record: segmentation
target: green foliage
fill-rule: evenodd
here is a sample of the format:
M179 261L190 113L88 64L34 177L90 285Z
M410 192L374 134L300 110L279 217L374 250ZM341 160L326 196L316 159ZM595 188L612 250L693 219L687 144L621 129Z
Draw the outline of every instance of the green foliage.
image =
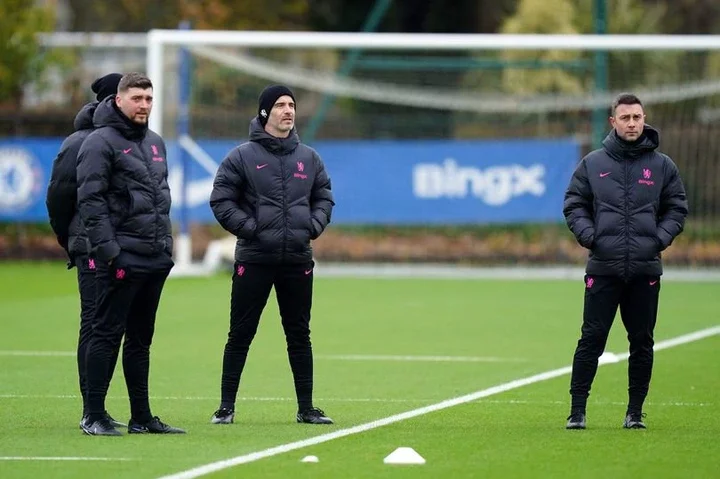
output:
M688 82L689 78L683 64L684 52L662 51L614 51L609 55L610 88L625 89L650 88L654 86ZM614 34L655 34L665 32L662 21L667 7L661 3L646 5L635 0L607 0L608 24L608 32ZM593 21L593 3L597 0L581 0L578 7L577 22L581 32L590 33L594 32Z
M40 79L43 73L51 64L39 44L37 33L51 31L55 20L54 10L52 6L29 6L27 0L0 0L0 59L0 104L9 103L15 105L19 104L21 99L23 86Z
M181 18L189 19L194 30L265 30L272 31L305 29L305 16L309 8L307 0L266 0L260 9L255 3L244 0L179 0L177 4ZM200 55L194 55L195 64L193 70L193 103L213 109L235 105L235 110L239 112L249 121L257 104L257 97L264 86L272 81L268 79L244 74L236 68L205 59ZM287 50L275 51L268 49L235 49L225 49L231 54L258 56L281 65L290 62L302 62L301 53ZM243 122L238 128L237 135L244 136L247 131L247 123Z
M244 0L180 0L179 9L183 17L191 20L195 29L279 30L303 29L305 16L309 8L307 0L265 0L260 8L257 3Z
M595 0L520 0L515 14L507 18L500 29L501 33L524 34L534 33L553 34L585 34L594 32L594 16L593 7ZM681 80L683 71L680 65L681 55L664 52L612 52L610 56L611 83L623 88L634 87L638 85L647 86ZM547 68L542 70L518 69L506 69L503 76L503 84L506 91L522 94L545 93L581 93L592 88L591 75L583 75L563 68ZM631 0L607 0L608 33L619 34L648 34L661 32L665 8L663 4L647 5ZM530 51L509 50L502 55L505 60L569 61L592 57L592 52L547 50Z
M543 34L580 34L575 22L576 12L575 4L569 0L521 0L515 15L507 19L501 28L501 33L510 34L538 33ZM537 70L507 68L503 74L503 81L506 91L523 94L542 92L565 92L578 93L584 90L581 79L562 69L556 68ZM503 53L503 59L510 61L518 60L563 61L571 61L579 58L580 52L575 51L555 50L525 51L517 50L509 50Z

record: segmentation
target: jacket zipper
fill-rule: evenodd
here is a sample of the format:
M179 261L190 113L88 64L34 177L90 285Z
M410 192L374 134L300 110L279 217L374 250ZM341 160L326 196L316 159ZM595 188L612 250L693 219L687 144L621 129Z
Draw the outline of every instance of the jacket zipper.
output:
M158 234L159 230L159 222L160 220L158 210L159 212L157 197L157 188L152 187L153 200L153 206L155 218L154 227L155 232L154 235L154 242L152 246L154 252L156 247L159 242ZM139 150L141 154L141 160L147 171L147 175L151 182L151 186L152 186L152 182L155 178L151 170L150 166L147 162L147 157L144 155L142 147L142 141L138 143ZM163 243L165 240L163 237Z
M629 268L629 255L630 241L629 228L630 224L629 205L629 175L628 160L623 161L624 167L624 179L625 199L624 203L625 215L625 245L624 278L628 278Z
M282 261L285 260L288 237L288 228L287 205L287 189L285 173L285 162L283 157L279 157L281 169L282 198L283 211L284 229L284 235L282 245Z

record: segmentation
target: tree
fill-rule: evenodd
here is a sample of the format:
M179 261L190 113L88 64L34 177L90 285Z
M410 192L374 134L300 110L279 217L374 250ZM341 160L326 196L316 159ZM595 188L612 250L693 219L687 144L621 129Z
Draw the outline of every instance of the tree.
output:
M178 10L181 17L190 21L194 30L267 30L271 31L292 30L306 30L307 0L266 0L261 4L245 0L178 0ZM268 80L244 74L234 69L195 55L193 73L193 103L200 106L195 111L202 111L206 119L202 124L214 125L212 118L224 118L224 115L234 115L243 118L253 113L257 100L257 96ZM274 49L254 49L248 54L283 64L310 56L315 52ZM226 125L233 121L223 121Z
M347 129L350 135L364 137L408 137L412 138L433 137L447 137L452 128L453 112L376 103L338 98L334 112L342 111L342 117L352 117L352 124ZM480 2L476 0L455 0L450 8L446 0L428 0L421 2L393 2L377 28L381 32L422 33L469 33L478 31ZM312 0L308 24L313 30L326 31L360 31L375 2L365 0ZM351 77L404 85L442 85L442 89L453 90L462 77L462 72L452 71L443 71L419 65L417 69L408 71L390 68L376 69L356 67ZM396 58L421 61L419 57L428 56L428 52L396 52L370 51L361 53L361 58L366 55L381 56L389 60ZM338 123L326 120L325 124L334 127ZM459 52L456 56L466 56L467 52Z
M54 25L54 10L52 5L36 6L29 6L27 0L0 0L0 59L0 105L6 104L16 108L21 104L23 87L28 84L39 80L49 64L39 45L37 33L51 31Z
M663 20L664 27L663 32L675 34L716 34L720 33L720 3L715 0L664 0L665 14Z
M152 28L176 28L181 20L191 21L194 29L251 30L288 30L305 29L305 16L308 10L308 0L265 0L262 4L246 0L170 0L143 2L136 0L118 0L114 2L92 2L85 0L68 0L72 12L73 22L72 29L76 31L97 31L144 32Z
M306 25L306 17L308 10L308 0L266 0L261 3L245 0L179 0L179 8L182 18L192 21L194 29L253 30L304 30Z
M594 32L593 0L520 0L517 11L505 21L501 29L501 33L515 33L582 34ZM666 81L679 72L676 63L678 56L669 55L665 52L643 52L637 53L613 52L610 56L611 83L624 86L639 81L652 84L659 76ZM591 88L591 75L574 73L567 69L559 68L549 68L537 70L527 70L507 69L503 79L505 89L510 92L527 94L552 92L579 93ZM636 0L607 0L608 33L618 34L625 33L654 33L662 31L662 20L666 10L663 4L644 5ZM529 51L509 50L503 57L508 60L534 60L558 62L578 60L591 60L592 52L551 50Z
M575 24L576 12L574 2L567 0L521 0L516 13L505 21L500 33L509 34L533 33L546 34L576 34L580 32ZM526 93L559 91L576 93L584 90L581 80L567 71L560 68L543 68L538 70L506 68L503 73L503 81L506 90L515 93L528 94ZM521 60L536 60L540 62L564 62L579 59L579 52L562 50L547 50L533 51L507 50L502 57L509 62Z
M612 51L609 56L609 89L651 88L655 86L684 82L688 80L681 63L686 55L682 52L654 51ZM608 32L614 34L654 34L667 31L663 25L663 19L666 9L665 4L644 5L636 0L607 0ZM577 23L581 33L593 33L593 3L597 0L581 0L578 8ZM586 53L586 59L591 55Z
M152 28L176 28L182 19L178 0L172 0L144 2L136 0L120 0L109 2L78 0L67 0L72 12L72 30L77 31L110 32L145 32Z

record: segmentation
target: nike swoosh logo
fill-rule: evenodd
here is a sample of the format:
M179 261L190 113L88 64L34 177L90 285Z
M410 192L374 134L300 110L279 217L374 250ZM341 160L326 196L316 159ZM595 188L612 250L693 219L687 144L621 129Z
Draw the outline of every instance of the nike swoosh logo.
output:
M600 176L602 178L607 176L611 174L611 172L608 172L604 173L600 173L599 177Z
M129 149L124 149L122 150L124 154L126 154L131 153L129 152L133 149L131 148L127 148Z
M256 165L256 167L258 170L263 168L267 166L269 164L263 164L261 165Z
M307 270L303 272L305 273L303 274L308 275L312 273L312 270Z
M652 286L656 284L657 283L657 279L656 281L651 281L648 283Z

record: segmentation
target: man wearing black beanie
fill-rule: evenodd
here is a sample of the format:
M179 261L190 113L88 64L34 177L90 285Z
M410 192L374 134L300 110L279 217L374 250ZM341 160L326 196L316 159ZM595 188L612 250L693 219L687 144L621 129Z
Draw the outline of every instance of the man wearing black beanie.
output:
M152 81L142 73L132 72L123 76L118 85L117 95L105 97L99 104L92 120L97 128L84 141L78 153L77 179L78 185L77 199L79 212L85 225L90 245L97 259L97 298L92 337L87 348L87 394L88 418L82 429L86 434L94 436L115 436L122 435L104 414L108 388L108 372L112 359L122 347L123 370L130 404L130 417L127 427L128 434L183 434L184 430L170 426L152 414L149 392L150 353L160 301L166 280L174 264L172 260L173 247L172 224L170 217L171 195L168 183L167 150L163 138L147 127L153 105L154 91Z
M261 93L259 97L258 116L258 121L263 128L266 128L269 116L277 100L284 95L289 96L293 103L292 111L293 123L294 125L295 99L294 95L288 87L281 85L272 85L265 88ZM285 116L289 118L290 114L286 112Z
M272 85L264 89L259 98L257 117L251 121L249 141L233 149L222 162L216 175L209 204L222 227L237 237L231 295L230 329L223 357L220 406L210 419L213 424L228 424L234 421L236 396L250 345L256 332L262 311L274 286L279 307L298 404L297 423L332 424L332 420L313 404L313 361L309 327L313 292L313 262L310 242L320 236L330 222L334 202L329 178L322 160L315 150L301 143L295 128L296 101L293 92L284 85Z
M96 79L92 84L91 88L94 93L96 93L96 98L98 102L103 100L109 96L117 94L117 87L123 74L116 73L112 73Z
M90 255L88 239L77 210L77 156L83 142L94 129L93 116L100 100L115 94L122 74L111 73L95 80L91 86L97 100L84 105L76 116L74 123L75 132L65 139L53 164L47 194L46 203L51 226L55 233L59 244L69 257L68 268L77 267L77 276L81 307L79 339L77 349L77 360L80 388L83 399L83 422L87 415L87 380L85 359L92 329L92 321L96 308L96 267L95 258ZM117 359L117 353L111 358L109 376L113 374ZM125 426L108 416L109 420L117 427Z

